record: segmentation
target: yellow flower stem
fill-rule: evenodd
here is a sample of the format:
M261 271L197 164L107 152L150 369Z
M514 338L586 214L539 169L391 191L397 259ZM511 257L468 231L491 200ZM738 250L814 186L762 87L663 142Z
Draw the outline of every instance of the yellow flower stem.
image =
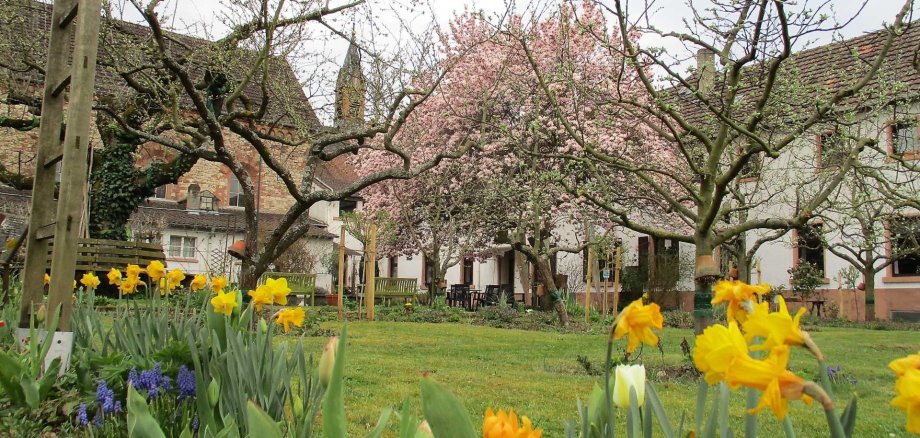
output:
M613 369L612 356L614 337L615 328L619 319L619 316L610 327L609 334L607 340L607 347L605 363L604 386L604 390L605 406L607 413L606 417L608 422L608 428L612 426L610 423L615 416L613 408L612 395L610 385L610 377L611 369ZM621 312L620 317L623 316Z
M745 438L753 438L757 436L757 415L750 412L757 407L759 396L758 391L753 388L746 388L746 400L745 423Z
M790 415L786 415L783 421L783 427L786 437L787 438L796 438L796 434L792 422Z
M828 374L828 368L825 361L822 359L818 359L819 372L821 385L830 398L832 399L834 395L833 394L832 383Z
M817 345L810 336L809 332L801 331L804 341L804 346L817 358L819 362L823 362L825 359L823 353Z
M757 436L757 414L752 414L751 411L757 407L759 399L759 392L753 388L746 388L745 435L746 438L752 438ZM755 359L762 359L764 352L758 351L753 351L749 355ZM757 344L761 343L765 340L759 336L752 339L752 344Z
M804 393L815 399L824 408L826 417L832 438L846 438L845 432L838 416L835 411L833 401L826 391L817 383L809 381L804 384ZM824 374L826 374L826 368L823 368Z

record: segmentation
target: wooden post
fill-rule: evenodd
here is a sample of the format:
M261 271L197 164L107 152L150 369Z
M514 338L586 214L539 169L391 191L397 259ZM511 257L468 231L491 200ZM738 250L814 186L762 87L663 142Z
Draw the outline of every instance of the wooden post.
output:
M604 279L603 298L603 303L602 308L603 314L606 318L609 309L608 302L608 292L609 276L605 278L602 272L603 281ZM605 260L606 271L609 272L611 259L609 250L606 255Z
M84 205L83 194L87 185L89 143L95 78L101 4L101 0L57 0L53 7L42 106L42 122L39 129L39 149L37 154L24 277L24 293L21 309L21 326L28 326L34 305L41 301L42 279L47 261L48 239L54 237L48 311L50 315L61 306L58 332L69 332L76 254ZM45 358L62 357L62 371L68 368L70 347L63 341L57 341L67 353L54 352ZM62 160L59 199L55 210L54 197L56 166ZM74 24L76 28L71 56L70 45ZM66 100L68 105L65 130L64 119L64 104Z
M344 225L340 229L340 235L338 253L337 291L338 295L337 303L338 307L339 319L344 320L344 310L343 306L344 294L345 270L345 241L346 231Z
M619 293L620 283L621 257L621 247L617 245L614 258L614 269L613 276L614 274L613 295L613 316L616 317L618 312Z
M375 268L376 268L376 250L377 228L376 224L372 224L370 230L368 241L368 246L366 249L366 269L365 267L366 276L365 297L367 313L367 319L373 322L374 318Z
M591 294L592 281L593 277L593 250L589 245L588 250L587 272L586 279L585 304L584 308L585 310L585 322L590 323Z

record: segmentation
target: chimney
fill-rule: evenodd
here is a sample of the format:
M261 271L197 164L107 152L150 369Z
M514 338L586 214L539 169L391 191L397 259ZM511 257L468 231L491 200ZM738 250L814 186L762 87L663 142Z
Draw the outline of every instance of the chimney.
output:
M189 210L200 210L200 187L196 184L190 184L187 191L186 204L186 208Z
M707 48L702 48L697 51L696 58L697 73L699 77L698 89L704 96L709 94L712 90L715 79L715 53Z

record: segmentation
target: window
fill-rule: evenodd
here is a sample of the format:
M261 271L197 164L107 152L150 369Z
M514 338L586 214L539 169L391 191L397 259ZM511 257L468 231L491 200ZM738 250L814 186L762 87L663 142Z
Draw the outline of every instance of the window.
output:
M356 211L357 205L357 201L355 200L343 199L339 201L339 216L343 216L343 213Z
M817 164L819 168L833 167L838 166L845 160L847 152L845 143L841 137L836 133L827 132L820 135L818 139L818 155L819 159Z
M896 154L903 154L920 152L920 145L918 145L917 132L917 126L916 122L899 122L891 125L892 151Z
M167 185L164 184L159 186L154 189L154 192L152 198L161 199L166 199L167 197Z
M228 192L228 205L230 206L243 207L243 192L241 184L235 174L231 174Z
M462 261L462 270L461 268L462 284L469 285L473 284L473 260L464 258Z
M762 165L762 156L759 152L758 154L751 155L745 162L742 167L740 174L740 178L756 178L760 176L761 169Z
M798 231L797 240L798 262L807 262L815 266L822 275L825 275L825 246L822 237L823 224L811 224Z
M211 192L207 191L203 191L200 195L200 204L199 206L201 210L211 211L215 210L216 205L215 198Z
M394 256L389 258L389 268L388 272L390 277L398 277L398 256Z
M915 276L920 275L920 240L920 218L901 218L896 225L894 223L891 230L892 234L891 238L892 252L891 257L895 258L892 267L892 272L893 276Z
M196 238L187 236L170 236L168 253L171 258L186 258L190 259L195 258L196 242Z

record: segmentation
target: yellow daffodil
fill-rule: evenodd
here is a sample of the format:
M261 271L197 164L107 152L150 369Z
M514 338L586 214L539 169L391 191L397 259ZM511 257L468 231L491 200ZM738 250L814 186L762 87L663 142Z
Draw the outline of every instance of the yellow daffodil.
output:
M110 285L120 285L122 280L122 275L121 271L116 268L112 268L107 275L108 280Z
M292 325L299 327L303 326L305 318L305 312L303 307L298 306L290 309L284 309L278 312L276 318L276 323L282 326L285 333L289 332Z
M129 278L139 278L140 275L143 271L143 269L139 267L141 266L130 264L128 264L126 268L126 276Z
M166 277L167 279L167 290L171 291L181 286L182 282L186 277L181 269L176 268L169 271Z
M136 292L136 289L140 281L137 277L130 277L125 279L120 283L119 288L123 295L130 295Z
M658 337L651 329L653 328L662 329L663 325L663 317L660 311L660 307L655 303L644 305L641 298L629 304L620 314L615 322L614 339L619 339L628 334L627 352L632 352L639 346L640 342L653 346L658 344Z
M77 282L74 278L72 286L75 291L77 288Z
M88 288L94 289L100 285L101 283L98 277L94 273L90 272L86 272L81 278L80 283L84 286Z
M157 260L153 260L147 265L146 271L152 282L157 283L165 274L165 267L162 262Z
M194 276L190 284L190 289L193 291L197 291L205 288L207 284L207 277L199 274Z
M165 296L172 293L171 292L167 287L167 278L163 277L159 279L158 285L158 289L161 296Z
M50 285L50 275L47 273L45 273L43 277L43 282L45 286Z
M274 303L280 305L287 305L287 296L291 291L287 284L287 278L273 279L269 278L264 285L268 287L272 294Z
M630 389L634 389L636 393L638 405L643 407L645 398L645 393L646 371L644 365L620 365L615 368L615 379L612 397L615 404L621 408L628 408L630 404Z
M891 405L903 411L907 414L907 423L906 428L909 433L920 434L920 370L915 368L907 369L897 380L895 385L896 397L892 400Z
M705 380L710 384L715 384L725 379L725 374L730 366L738 357L748 357L748 348L744 338L739 329L736 322L731 321L727 327L723 325L713 325L705 329L702 334L697 336L693 352L694 363L699 370L704 373Z
M16 247L17 241L15 238L11 238L6 241L5 248L8 252Z
M777 296L779 310L775 312L769 312L769 304L765 302L754 304L754 310L743 323L745 339L749 342L758 337L763 338L764 342L756 346L752 346L751 350L768 350L779 345L803 345L805 341L799 326L801 318L806 310L803 306L794 317L789 314L785 301L781 296Z
M749 413L758 413L768 406L779 420L783 420L788 411L788 400L802 400L809 405L813 399L804 394L805 380L788 370L789 352L789 347L784 345L773 348L767 358L762 360L756 360L747 355L742 356L733 361L726 373L726 381L733 390L741 386L756 389L763 392L756 408L751 409Z
M236 293L225 293L221 291L210 300L212 306L215 312L222 313L227 316L230 316L234 308L238 307L239 305L236 300Z
M736 320L742 323L748 318L749 307L753 305L755 296L761 296L769 292L771 288L769 284L763 283L759 285L750 285L740 281L732 280L723 280L716 283L713 287L713 298L711 303L715 305L723 302L727 304L727 315L729 320Z
M899 377L904 375L909 370L913 369L920 370L920 351L916 354L909 355L903 358L896 359L889 363L889 368Z
M500 410L496 415L491 408L488 408L485 413L483 421L483 438L539 438L543 435L541 428L533 429L532 424L529 418L525 416L521 416L521 424L519 424L515 411L511 410L506 414L504 410Z
M252 290L248 291L248 295L252 298L251 304L255 306L257 312L261 312L263 305L270 305L273 303L273 299L272 290L266 285L264 284L257 287L256 290Z
M223 275L218 277L211 277L211 288L214 293L217 293L222 291L227 287L228 283L227 279Z

